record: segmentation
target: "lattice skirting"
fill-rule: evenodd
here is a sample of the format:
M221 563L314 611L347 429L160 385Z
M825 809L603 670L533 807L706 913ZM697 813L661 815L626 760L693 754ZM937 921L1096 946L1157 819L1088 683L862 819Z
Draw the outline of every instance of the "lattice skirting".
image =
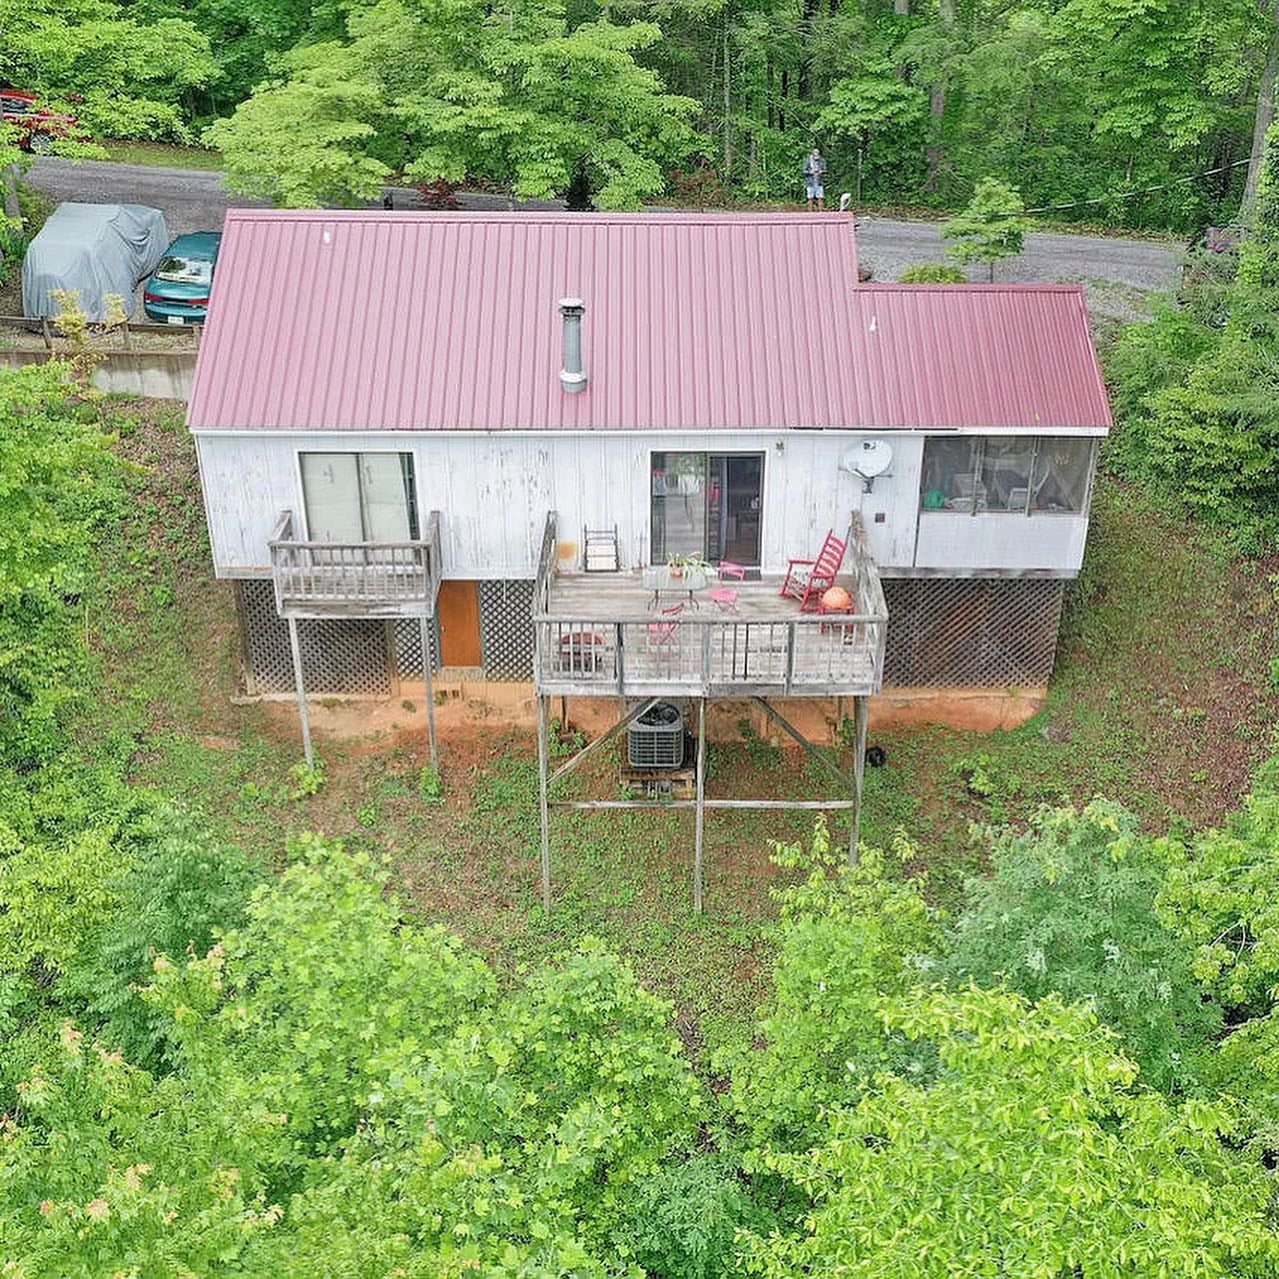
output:
M532 580L499 580L479 582L479 613L482 660L487 679L506 681L530 681L533 677L533 628L531 619L534 584Z
M382 697L396 695L400 678L417 681L423 678L420 622L415 619L380 620L302 621L297 625L307 692ZM495 680L531 680L533 635L531 617L533 581L495 581L479 583L481 646L486 677ZM295 690L287 623L276 614L273 586L269 579L237 583L243 636L245 683L249 693L290 693ZM432 672L440 670L438 620L430 624Z
M885 684L898 687L1038 687L1048 684L1053 669L1064 590L1063 581L1044 579L995 579L887 578L883 583L889 617L885 662Z

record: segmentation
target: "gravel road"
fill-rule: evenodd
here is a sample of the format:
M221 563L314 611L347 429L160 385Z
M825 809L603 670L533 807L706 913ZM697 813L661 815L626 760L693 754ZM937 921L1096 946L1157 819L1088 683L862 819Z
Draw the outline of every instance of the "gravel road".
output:
M1041 233L1027 235L1023 255L996 265L997 281L1082 281L1087 285L1091 305L1098 314L1127 319L1145 292L1172 287L1177 277L1178 254L1174 246L1142 240ZM172 234L220 227L227 207L263 207L263 203L227 194L216 172L39 157L30 170L28 181L58 200L143 203L163 210ZM911 263L944 260L937 224L867 216L858 220L858 252L863 263L872 267L877 280L893 280ZM503 210L510 206L503 197L464 193L460 198L464 209ZM414 208L417 193L396 187L392 193L396 208ZM560 207L552 203L533 201L516 207L543 209ZM985 279L985 267L975 270L972 278Z

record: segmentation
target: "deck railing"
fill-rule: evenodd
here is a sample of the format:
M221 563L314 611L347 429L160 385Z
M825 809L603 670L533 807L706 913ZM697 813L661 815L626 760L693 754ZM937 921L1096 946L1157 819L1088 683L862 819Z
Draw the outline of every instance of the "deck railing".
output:
M752 619L746 615L684 612L670 619L644 611L568 617L549 611L555 552L555 514L548 516L534 594L535 670L539 690L552 694L680 695L864 695L878 692L882 684L887 612L878 575L857 516L851 529L853 583L856 589L857 612L847 615L798 614L790 617Z
M281 512L270 546L277 610L281 617L312 618L380 618L433 616L441 578L440 512L431 511L423 539L403 542L369 541L343 543L296 540L293 512Z

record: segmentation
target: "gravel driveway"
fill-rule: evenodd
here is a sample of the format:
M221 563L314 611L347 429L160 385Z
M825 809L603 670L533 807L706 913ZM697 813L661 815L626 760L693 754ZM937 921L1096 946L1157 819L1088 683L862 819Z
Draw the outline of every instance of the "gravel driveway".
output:
M1023 255L996 265L997 281L1082 281L1087 285L1091 307L1099 315L1120 319L1130 318L1144 293L1170 287L1176 282L1179 255L1174 247L1150 241L1062 234L1035 233L1027 236ZM144 203L164 211L171 234L220 228L227 207L264 207L263 202L227 194L217 172L40 157L33 164L27 180L58 200ZM934 223L867 217L858 220L858 253L863 263L873 268L876 280L894 280L909 263L944 260L938 226ZM467 194L460 197L464 209L505 210L509 204L503 197ZM397 188L392 193L396 208L415 208L416 192ZM532 201L516 207L547 210L559 206L551 202ZM973 279L986 279L985 267L974 270Z

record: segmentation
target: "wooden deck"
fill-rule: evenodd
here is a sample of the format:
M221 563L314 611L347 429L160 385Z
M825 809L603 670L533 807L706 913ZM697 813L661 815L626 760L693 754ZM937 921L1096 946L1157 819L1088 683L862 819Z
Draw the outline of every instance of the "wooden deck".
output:
M433 616L441 578L439 512L431 512L424 539L399 543L382 542L336 543L296 541L292 512L282 512L270 547L278 615L287 619L365 619Z
M536 681L539 693L552 695L681 696L862 696L877 693L881 687L887 616L877 572L862 544L839 579L857 603L855 614L824 617L800 613L797 601L780 597L780 576L733 585L739 592L735 611L721 609L701 591L663 590L657 601L640 573L561 573L553 570L554 528L552 516L543 549L543 563L535 593ZM685 608L676 616L665 616L661 610L682 602Z

